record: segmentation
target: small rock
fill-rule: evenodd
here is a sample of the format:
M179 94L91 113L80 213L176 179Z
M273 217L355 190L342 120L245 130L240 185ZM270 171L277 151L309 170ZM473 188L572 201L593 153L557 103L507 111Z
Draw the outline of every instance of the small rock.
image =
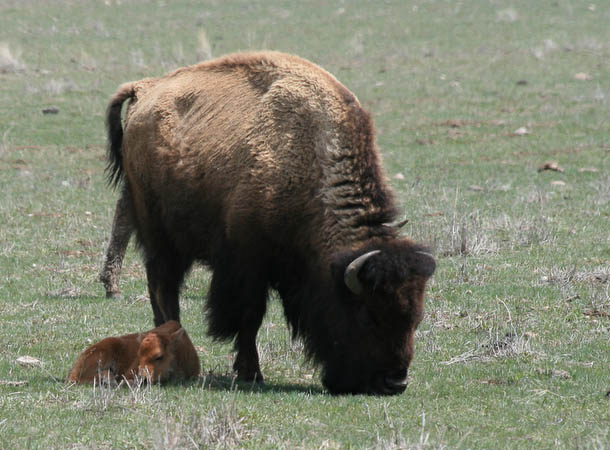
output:
M567 184L564 181L560 180L553 180L555 181L551 181L551 185L558 186L564 186Z
M579 168L578 171L580 173L595 173L599 172L599 169L591 167L582 167L584 168Z
M574 75L574 79L581 81L587 81L592 80L592 76L586 73L584 73L580 72L582 73L577 73Z
M33 357L29 356L24 356L17 358L16 362L21 365L25 367L42 367L43 363L39 360Z
M57 114L59 113L59 109L56 107L50 107L42 109L42 113L45 115L52 114Z
M393 178L397 180L404 180L405 178L405 177L402 173L399 173L395 174Z
M518 136L522 136L530 134L530 131L525 127L521 127L514 131L514 134Z
M523 80L519 80L515 83L519 86L524 86L528 84L528 82L529 81L521 79Z

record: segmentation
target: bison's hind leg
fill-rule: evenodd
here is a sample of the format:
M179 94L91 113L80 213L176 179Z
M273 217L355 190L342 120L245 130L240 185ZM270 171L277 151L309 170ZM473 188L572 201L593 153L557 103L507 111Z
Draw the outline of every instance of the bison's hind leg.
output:
M267 291L267 283L265 277L256 271L256 265L245 265L238 267L228 264L221 266L215 265L206 309L209 323L209 334L218 339L228 340L235 337L235 347L237 354L233 368L237 372L238 380L263 382L264 378L260 369L259 357L256 345L256 336L266 311ZM244 272L244 267L248 267L248 272Z
M116 204L110 240L104 264L100 274L100 280L104 285L106 292L106 297L111 298L121 298L121 292L119 286L119 279L123 261L127 246L134 229L130 215L130 202L128 193L124 189L119 199Z

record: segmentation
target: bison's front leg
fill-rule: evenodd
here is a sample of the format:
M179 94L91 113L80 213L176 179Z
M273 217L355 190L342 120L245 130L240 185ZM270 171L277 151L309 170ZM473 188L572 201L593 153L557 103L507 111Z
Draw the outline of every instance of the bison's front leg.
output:
M264 277L258 275L255 269L244 274L243 267L256 267L245 265L240 269L232 270L228 268L215 267L210 289L207 307L209 326L209 334L218 339L228 340L236 337L235 346L237 353L233 368L236 372L239 380L248 381L265 382L260 368L258 352L256 346L256 336L266 311L267 287Z
M185 274L191 266L191 262L185 262L177 253L164 248L153 256L146 259L146 270L150 300L154 315L154 323L156 327L170 320L180 321L179 300L179 293Z
M254 381L260 383L264 383L264 378L260 368L258 351L256 345L256 336L264 315L264 307L262 313L252 310L245 313L243 319L241 328L236 338L235 347L237 353L233 368L240 380L249 381Z
M104 264L100 274L100 280L104 285L106 292L106 297L111 298L121 298L121 293L119 286L119 279L123 261L128 243L133 232L134 228L129 215L130 201L127 193L123 191L116 205L113 222L110 240Z

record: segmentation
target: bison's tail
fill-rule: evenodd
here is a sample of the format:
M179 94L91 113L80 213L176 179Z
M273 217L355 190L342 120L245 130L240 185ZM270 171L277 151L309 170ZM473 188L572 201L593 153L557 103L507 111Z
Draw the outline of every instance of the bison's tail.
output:
M112 98L107 109L106 118L106 125L108 142L107 153L108 164L106 169L109 184L115 187L119 184L123 176L123 163L122 150L123 130L121 116L122 106L125 100L135 97L135 83L127 83L122 85Z

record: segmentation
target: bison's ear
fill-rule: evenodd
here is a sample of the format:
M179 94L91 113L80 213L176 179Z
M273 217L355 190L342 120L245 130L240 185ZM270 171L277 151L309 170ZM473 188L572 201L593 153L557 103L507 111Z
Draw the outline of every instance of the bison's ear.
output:
M431 277L434 273L436 268L436 261L433 255L429 251L423 250L414 251L415 257L412 263L412 271L418 275L423 276L427 278Z

